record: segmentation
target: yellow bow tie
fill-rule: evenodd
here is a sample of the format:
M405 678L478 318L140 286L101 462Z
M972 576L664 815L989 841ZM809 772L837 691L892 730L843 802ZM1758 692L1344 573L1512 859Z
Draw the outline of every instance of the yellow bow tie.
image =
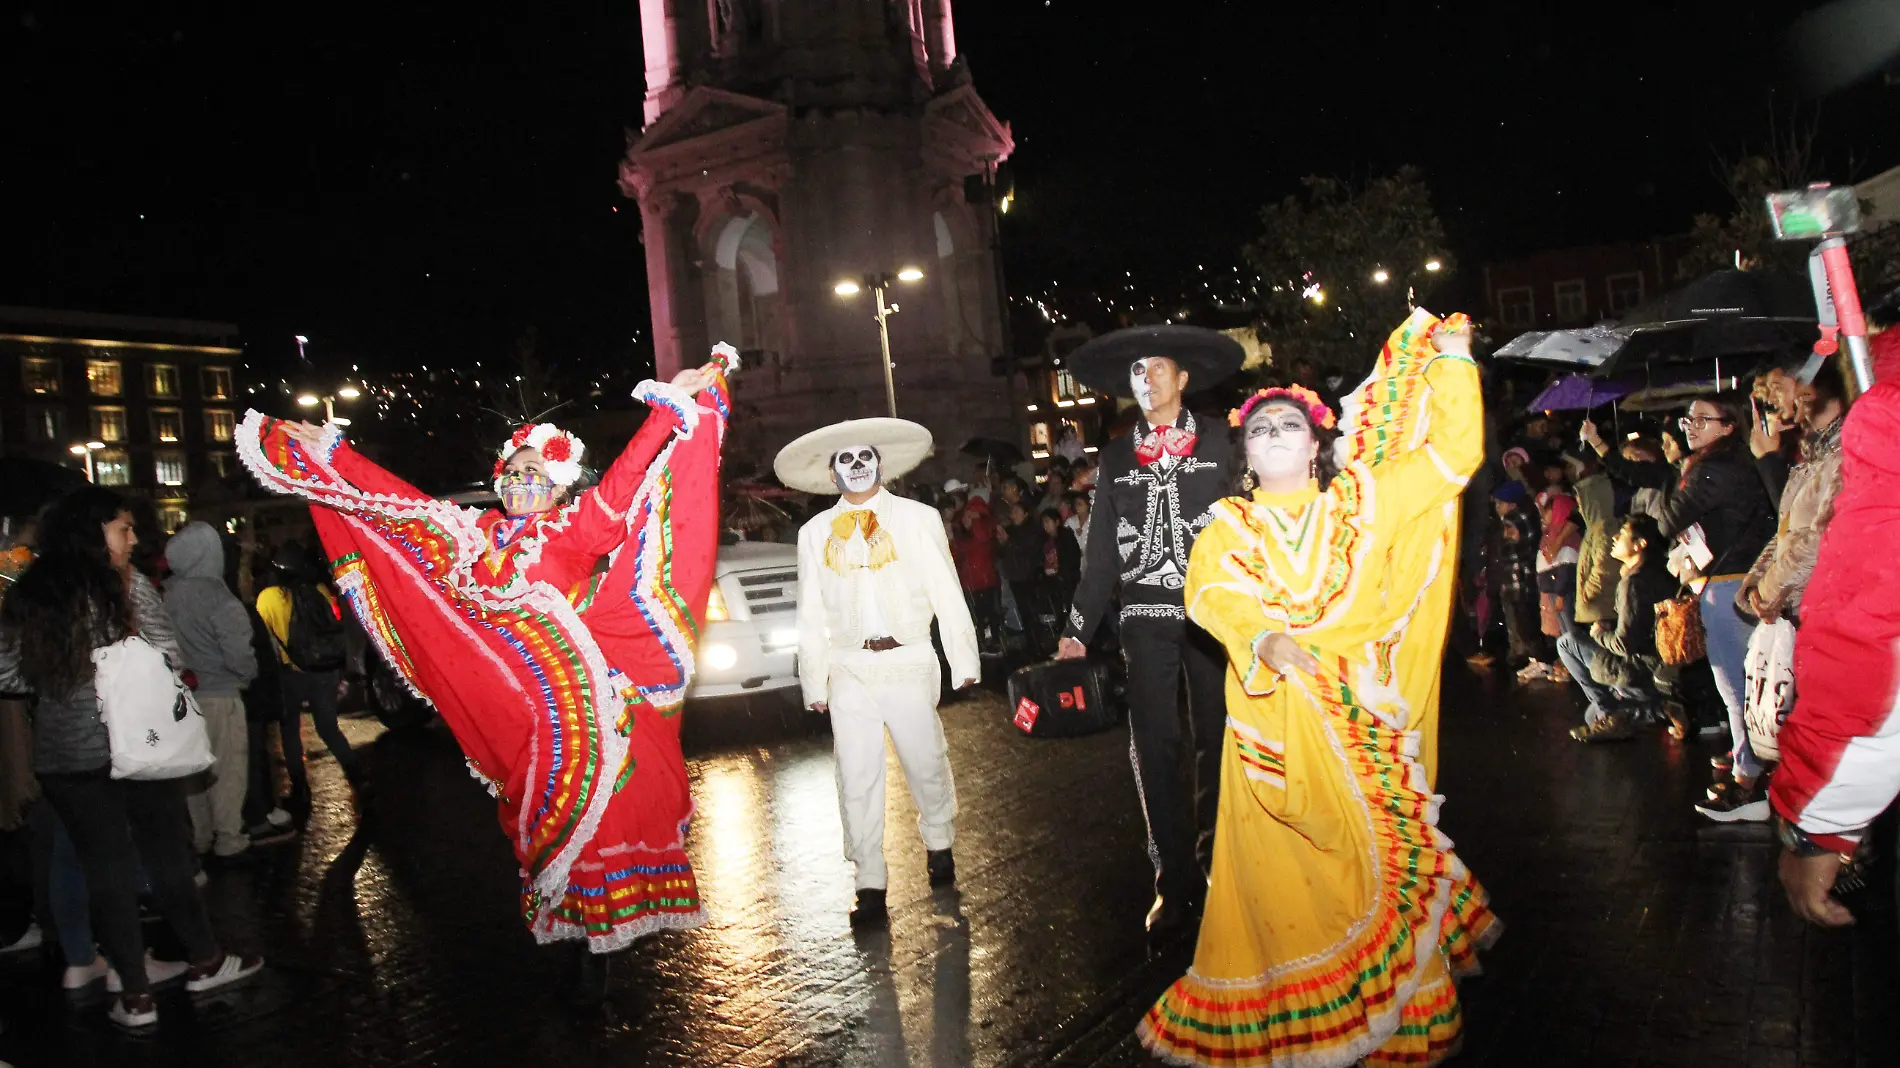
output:
M876 513L868 508L843 513L835 518L832 525L832 534L841 541L849 541L854 530L861 531L868 544L879 530Z

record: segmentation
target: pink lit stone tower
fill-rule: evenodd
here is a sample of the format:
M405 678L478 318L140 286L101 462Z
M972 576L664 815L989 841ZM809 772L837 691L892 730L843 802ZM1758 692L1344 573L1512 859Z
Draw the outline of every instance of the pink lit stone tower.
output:
M931 427L942 463L970 436L1017 437L1003 378L991 375L991 360L1002 353L1000 289L992 250L995 216L984 196L966 199L1013 149L1012 135L979 98L956 51L950 0L641 0L647 89L643 131L632 134L619 172L621 189L641 205L659 376L663 379L726 339L747 355L729 449L733 461L756 464L798 433L845 418L887 414L884 371L869 292L846 301L833 292L837 281L914 266L926 272L922 283L894 286L889 296L902 310L888 320L899 415Z

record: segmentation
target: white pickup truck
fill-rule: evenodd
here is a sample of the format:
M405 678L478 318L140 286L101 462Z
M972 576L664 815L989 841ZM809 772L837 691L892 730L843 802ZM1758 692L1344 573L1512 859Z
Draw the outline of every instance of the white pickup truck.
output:
M687 695L689 701L761 694L797 687L797 546L767 542L741 542L720 547L714 580L696 654L697 675Z

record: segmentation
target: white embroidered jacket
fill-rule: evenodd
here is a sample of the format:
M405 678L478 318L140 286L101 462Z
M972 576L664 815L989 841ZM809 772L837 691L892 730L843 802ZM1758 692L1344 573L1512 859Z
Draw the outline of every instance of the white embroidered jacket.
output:
M871 682L914 677L935 687L939 674L929 628L935 618L955 682L982 677L977 637L949 549L941 518L936 509L882 490L860 506L840 500L805 524L799 535L799 671L806 705L830 702L830 680L841 670ZM835 520L859 509L873 512L880 538L890 538L879 551L857 531L826 560ZM881 636L895 639L902 648L877 653L863 649L864 642ZM894 557L874 568L869 565L894 552ZM871 595L877 599L871 607L863 602Z

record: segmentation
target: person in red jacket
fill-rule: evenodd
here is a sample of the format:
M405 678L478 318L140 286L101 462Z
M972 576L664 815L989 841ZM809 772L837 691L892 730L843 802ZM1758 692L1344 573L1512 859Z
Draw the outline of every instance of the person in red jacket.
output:
M583 941L580 999L590 1002L605 992L605 955L655 931L699 926L707 919L682 841L692 805L679 739L679 706L693 670L691 638L705 612L717 552L718 468L728 409L723 375L738 362L730 346L719 346L712 364L679 374L670 385L644 381L634 394L650 406L646 421L597 486L580 493L582 444L549 423L520 427L500 446L492 475L502 508L478 511L431 498L350 448L336 426L285 423L250 411L236 437L240 459L267 490L306 499L339 589L381 654L413 689L436 706L467 756L471 773L498 800L498 817L517 854L523 919L538 942Z
M1870 823L1900 794L1900 596L1900 554L1900 430L1900 330L1886 330L1873 339L1877 383L1852 406L1842 428L1842 484L1802 603L1794 666L1798 705L1779 732L1782 761L1769 794L1783 846L1779 873L1795 913L1824 927L1852 924L1853 915L1830 893L1844 863L1852 856Z
M981 642L988 648L1001 638L1002 612L1000 601L1000 579L995 557L997 545L996 530L987 501L979 497L971 497L958 516L958 531L952 539L952 547L959 577Z

